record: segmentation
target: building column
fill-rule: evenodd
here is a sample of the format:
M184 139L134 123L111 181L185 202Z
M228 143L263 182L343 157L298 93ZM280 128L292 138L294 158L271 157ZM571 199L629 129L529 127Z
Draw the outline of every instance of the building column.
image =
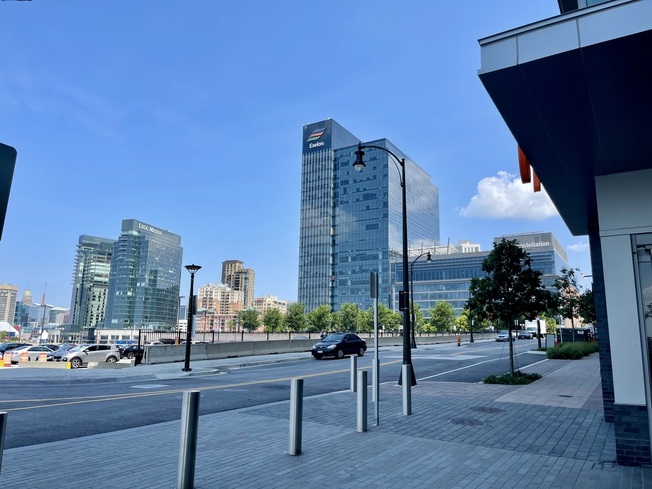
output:
M604 276L602 258L602 251L598 225L589 227L590 254L593 279L592 287L594 299L596 322L596 330L598 338L604 417L606 422L614 422L614 390L611 354L609 336L609 329L604 282Z

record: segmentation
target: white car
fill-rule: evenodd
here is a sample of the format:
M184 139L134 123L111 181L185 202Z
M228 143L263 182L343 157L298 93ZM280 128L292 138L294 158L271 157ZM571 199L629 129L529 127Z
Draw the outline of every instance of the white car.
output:
M11 350L12 355L11 360L11 364L18 364L20 361L22 352L26 352L28 355L28 361L37 361L41 353L50 353L54 350L46 346L40 345L34 346L26 346L18 348Z

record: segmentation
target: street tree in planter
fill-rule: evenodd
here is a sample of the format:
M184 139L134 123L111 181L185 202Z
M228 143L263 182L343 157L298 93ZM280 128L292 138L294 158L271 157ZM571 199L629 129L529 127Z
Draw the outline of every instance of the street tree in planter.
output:
M486 276L472 279L469 289L469 298L466 307L470 309L479 320L486 319L493 321L500 320L507 324L509 334L510 374L514 376L514 362L512 330L514 319L521 317L532 321L538 315L550 309L552 302L552 295L544 289L541 283L541 272L532 269L530 255L519 246L515 240L507 240L503 238L500 242L494 242L492 250L483 262L482 269Z
M554 295L556 306L559 313L562 317L571 320L571 327L573 330L572 341L575 341L574 326L575 328L575 319L580 317L581 295L580 287L577 281L576 271L579 272L579 269L571 269L561 268L561 275L554 281L554 287L558 290Z
M580 297L579 314L583 319L585 324L590 323L594 324L596 321L595 309L594 302L594 298L592 289L587 289L582 292Z

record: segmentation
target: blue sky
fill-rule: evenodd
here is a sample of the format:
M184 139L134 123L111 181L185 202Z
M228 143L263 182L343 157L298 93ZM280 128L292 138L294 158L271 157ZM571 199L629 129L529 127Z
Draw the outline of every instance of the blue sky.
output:
M518 167L515 142L476 75L481 61L477 39L558 14L555 0L472 0L442 1L336 0L321 2L288 1L142 0L35 0L31 2L0 2L0 142L16 147L18 156L0 251L0 282L19 285L19 297L28 286L38 302L47 284L46 303L69 307L75 246L81 234L118 238L122 219L134 218L181 235L185 262L203 265L194 283L220 282L222 260L239 259L256 272L255 296L273 295L296 301L302 125L332 117L363 141L386 137L429 173L440 190L441 242L469 239L490 250L493 236L534 231L552 231L568 252L570 265L590 275L587 237L572 237L546 197L515 181ZM190 286L184 270L181 293Z

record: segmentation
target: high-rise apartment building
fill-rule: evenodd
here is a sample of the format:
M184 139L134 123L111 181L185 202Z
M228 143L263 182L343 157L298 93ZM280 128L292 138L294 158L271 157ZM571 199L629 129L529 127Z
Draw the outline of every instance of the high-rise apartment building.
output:
M134 219L123 220L121 234L114 247L110 271L106 314L103 329L138 329L175 330L177 326L182 259L181 237Z
M73 284L70 311L70 321L72 325L71 331L79 331L83 329L94 328L102 325L105 319L111 263L115 240L86 235L81 235L78 241L73 270Z
M370 272L377 272L379 276L379 299L389 306L395 280L390 271L390 264L402 258L402 200L400 167L385 151L374 149L365 150L366 167L361 173L354 170L355 153L359 139L331 119L303 126L298 292L298 300L305 305L307 312L325 304L338 311L343 303L354 303L366 308L372 303L369 297ZM408 236L410 248L433 248L439 243L439 192L428 174L385 138L364 143L386 148L406 161Z
M238 313L243 309L244 295L242 291L235 290L224 284L216 284L210 283L199 288L197 296L197 306L196 329L201 332L216 331L226 331L232 326L237 319Z
M288 304L288 300L279 300L276 296L270 295L260 298L256 298L254 301L253 308L259 312L263 316L268 310L273 309L277 309L283 314L287 313Z
M237 260L226 260L222 262L222 268L221 283L227 285L231 286L230 283L232 283L234 275L238 271L242 270L244 267L244 262Z
M0 284L0 321L8 322L10 325L14 325L16 306L18 290L17 286L9 284Z
M253 269L248 268L244 268L244 262L237 260L227 260L222 263L222 283L234 290L239 291L243 293L243 304L245 308L252 307L254 299L254 290L255 274Z

